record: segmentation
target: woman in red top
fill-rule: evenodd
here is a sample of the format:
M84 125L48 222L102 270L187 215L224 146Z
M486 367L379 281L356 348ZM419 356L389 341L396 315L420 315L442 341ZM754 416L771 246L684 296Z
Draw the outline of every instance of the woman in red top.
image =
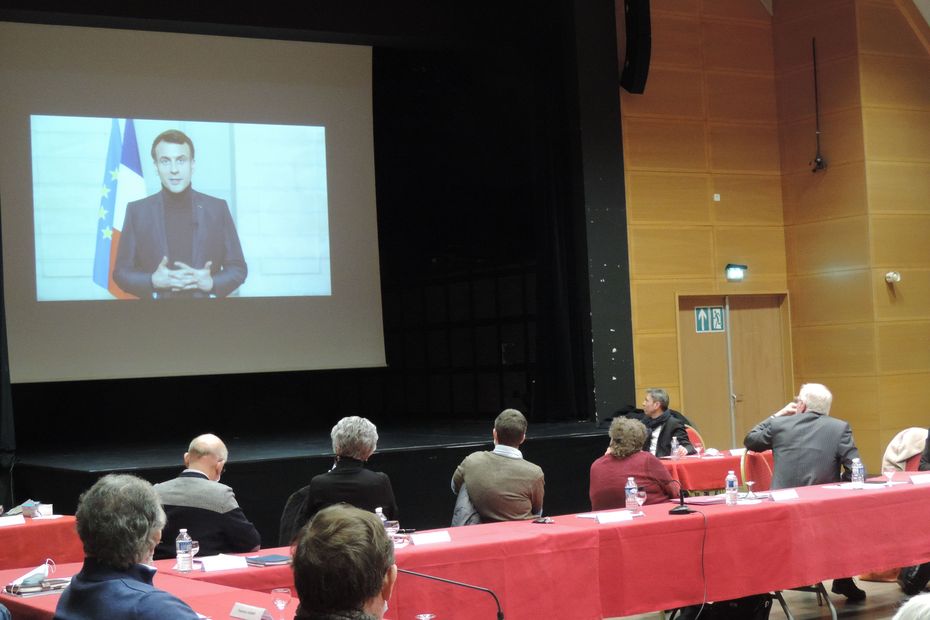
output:
M625 486L628 477L633 476L638 487L647 492L646 504L653 504L662 502L677 495L674 491L675 484L660 461L650 453L642 450L647 432L646 427L639 421L623 417L616 417L609 428L610 443L606 454L595 461L591 466L589 494L593 510L625 508Z

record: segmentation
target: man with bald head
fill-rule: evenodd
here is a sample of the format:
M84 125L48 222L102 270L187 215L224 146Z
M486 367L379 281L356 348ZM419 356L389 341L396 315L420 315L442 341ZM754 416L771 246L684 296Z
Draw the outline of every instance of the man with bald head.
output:
M260 535L252 523L248 521L236 500L232 488L219 482L229 454L225 445L216 435L206 434L194 438L183 458L185 468L177 478L155 485L155 490L158 494L167 516L167 523L163 531L162 539L155 551L155 559L175 557L175 540L180 528L186 528L192 539L199 541L201 556L250 551L258 549L260 545Z

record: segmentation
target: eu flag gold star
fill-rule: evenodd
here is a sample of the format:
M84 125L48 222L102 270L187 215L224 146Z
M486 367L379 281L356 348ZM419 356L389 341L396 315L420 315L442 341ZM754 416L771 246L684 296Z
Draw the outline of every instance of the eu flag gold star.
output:
M110 176L112 181L116 181L118 179L119 169L120 168L116 168L116 169L109 171Z
M106 185L104 185L101 190L101 195L103 198L107 198L110 192L110 188Z
M103 238L109 239L112 239L112 229L109 227L107 227L103 229L101 231Z
M101 220L105 219L108 212L103 206L101 206L98 212L98 219L102 219Z

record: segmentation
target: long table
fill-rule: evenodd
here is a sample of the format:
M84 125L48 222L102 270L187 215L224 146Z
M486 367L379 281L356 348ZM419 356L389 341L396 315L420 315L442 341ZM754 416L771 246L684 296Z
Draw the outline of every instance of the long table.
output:
M679 481L684 491L705 491L724 488L726 474L731 470L735 472L741 485L743 483L741 469L741 457L727 453L721 456L701 456L691 455L677 459L662 458L661 461L672 478ZM767 451L763 453L751 453L750 458L764 460L772 471L774 467L772 451Z
M669 516L669 503L643 507L645 516L621 523L604 524L574 515L556 517L551 525L522 522L488 524L447 530L452 542L408 546L396 551L398 567L487 587L497 592L509 620L548 618L590 620L641 613L702 602L706 588L707 600L723 600L771 590L788 588L876 569L915 564L930 560L930 529L925 525L930 509L930 485L901 484L890 487L871 485L863 490L817 486L797 489L798 499L732 506L714 505L701 507L698 513L685 516ZM155 584L177 593L177 581L187 581L192 589L183 596L196 610L216 618L226 618L233 598L269 596L263 592L244 593L240 588L264 589L293 585L289 567L252 568L210 573L172 574L162 565ZM444 620L473 620L496 617L493 601L485 594L400 574L387 619L406 620L418 613L431 612ZM0 583L11 580L11 571L0 572ZM212 613L194 605L210 601ZM197 589L209 585L224 590L209 592ZM282 548L265 550L261 553L287 552ZM674 579L655 577L674 573ZM0 601L10 606L5 595Z
M74 516L61 516L53 518L26 519L24 524L7 525L0 527L0 569L42 564L48 557L59 563L73 562L82 560L84 555L82 545L77 535Z

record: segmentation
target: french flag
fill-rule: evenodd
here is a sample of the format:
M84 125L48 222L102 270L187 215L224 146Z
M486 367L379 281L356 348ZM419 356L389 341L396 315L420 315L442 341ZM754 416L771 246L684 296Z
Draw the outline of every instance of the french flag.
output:
M118 250L120 234L123 225L127 203L146 197L146 193L134 124L132 119L126 119L124 135L121 139L118 119L113 119L103 184L101 190L101 199L98 212L96 246L93 280L96 284L106 289L116 298L130 299L135 297L120 289L112 279L112 272Z

